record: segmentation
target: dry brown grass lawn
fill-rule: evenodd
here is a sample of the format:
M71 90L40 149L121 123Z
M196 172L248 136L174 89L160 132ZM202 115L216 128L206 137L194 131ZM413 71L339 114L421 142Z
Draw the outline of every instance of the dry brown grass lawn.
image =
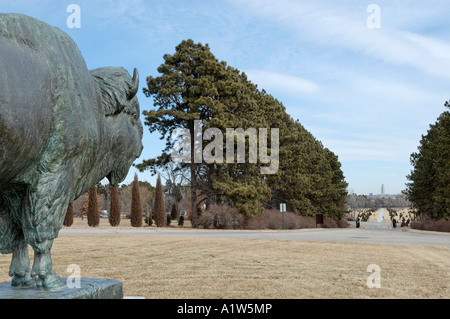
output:
M118 279L123 282L125 295L149 298L272 298L276 299L285 298L450 298L450 249L445 247L343 243L310 242L242 239L214 239L132 236L76 236L62 235L55 240L52 251L54 268L62 276L71 275L65 271L70 264L79 264L82 277ZM370 264L378 264L381 269L381 288L368 288L366 284L369 273L366 268ZM8 270L11 255L0 255L0 282L9 281Z

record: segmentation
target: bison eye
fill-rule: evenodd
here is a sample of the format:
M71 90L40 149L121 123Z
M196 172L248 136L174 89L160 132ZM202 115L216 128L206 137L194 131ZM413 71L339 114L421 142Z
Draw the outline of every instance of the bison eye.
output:
M134 98L128 101L126 106L123 110L123 112L131 116L136 120L139 120L139 115L140 117L139 110L139 104L136 98Z

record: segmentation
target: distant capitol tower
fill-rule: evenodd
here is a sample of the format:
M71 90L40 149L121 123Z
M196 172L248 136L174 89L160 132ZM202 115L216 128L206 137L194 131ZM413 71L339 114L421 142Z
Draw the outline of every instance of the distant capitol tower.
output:
M384 184L382 184L381 189L381 195L384 195L385 191Z

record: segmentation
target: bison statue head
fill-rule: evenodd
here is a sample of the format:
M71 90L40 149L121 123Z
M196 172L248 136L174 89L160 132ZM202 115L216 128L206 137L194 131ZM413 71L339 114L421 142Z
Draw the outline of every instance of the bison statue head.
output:
M114 154L111 166L113 169L106 175L112 185L116 185L125 179L129 169L135 159L140 156L143 148L142 144L143 128L139 118L140 112L139 103L136 95L139 84L139 75L137 69L135 69L132 78L126 70L120 67L105 67L90 71L99 87L101 94L101 104L105 113L107 129L114 142L111 154ZM121 158L120 154L129 154L128 158Z

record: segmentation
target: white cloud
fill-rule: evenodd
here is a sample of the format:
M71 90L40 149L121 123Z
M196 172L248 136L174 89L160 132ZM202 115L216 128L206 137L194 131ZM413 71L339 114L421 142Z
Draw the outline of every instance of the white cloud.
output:
M275 91L280 92L291 94L305 94L315 93L319 91L319 85L312 81L298 77L276 72L272 72L261 70L257 70L254 69L250 70L246 70L245 72L247 76L253 83L257 84L260 89L264 89L270 93Z
M361 6L361 12L355 12L355 8L347 7L339 7L319 2L309 3L291 0L280 0L275 2L268 0L246 1L244 5L248 7L250 11L286 27L295 30L300 37L331 48L343 48L355 53L361 53L369 57L391 64L412 67L422 72L450 80L450 45L443 40L397 29L392 26L384 25L379 29L371 29L367 27L366 22L368 15L365 11L365 7ZM388 10L390 3L386 3L381 11Z

